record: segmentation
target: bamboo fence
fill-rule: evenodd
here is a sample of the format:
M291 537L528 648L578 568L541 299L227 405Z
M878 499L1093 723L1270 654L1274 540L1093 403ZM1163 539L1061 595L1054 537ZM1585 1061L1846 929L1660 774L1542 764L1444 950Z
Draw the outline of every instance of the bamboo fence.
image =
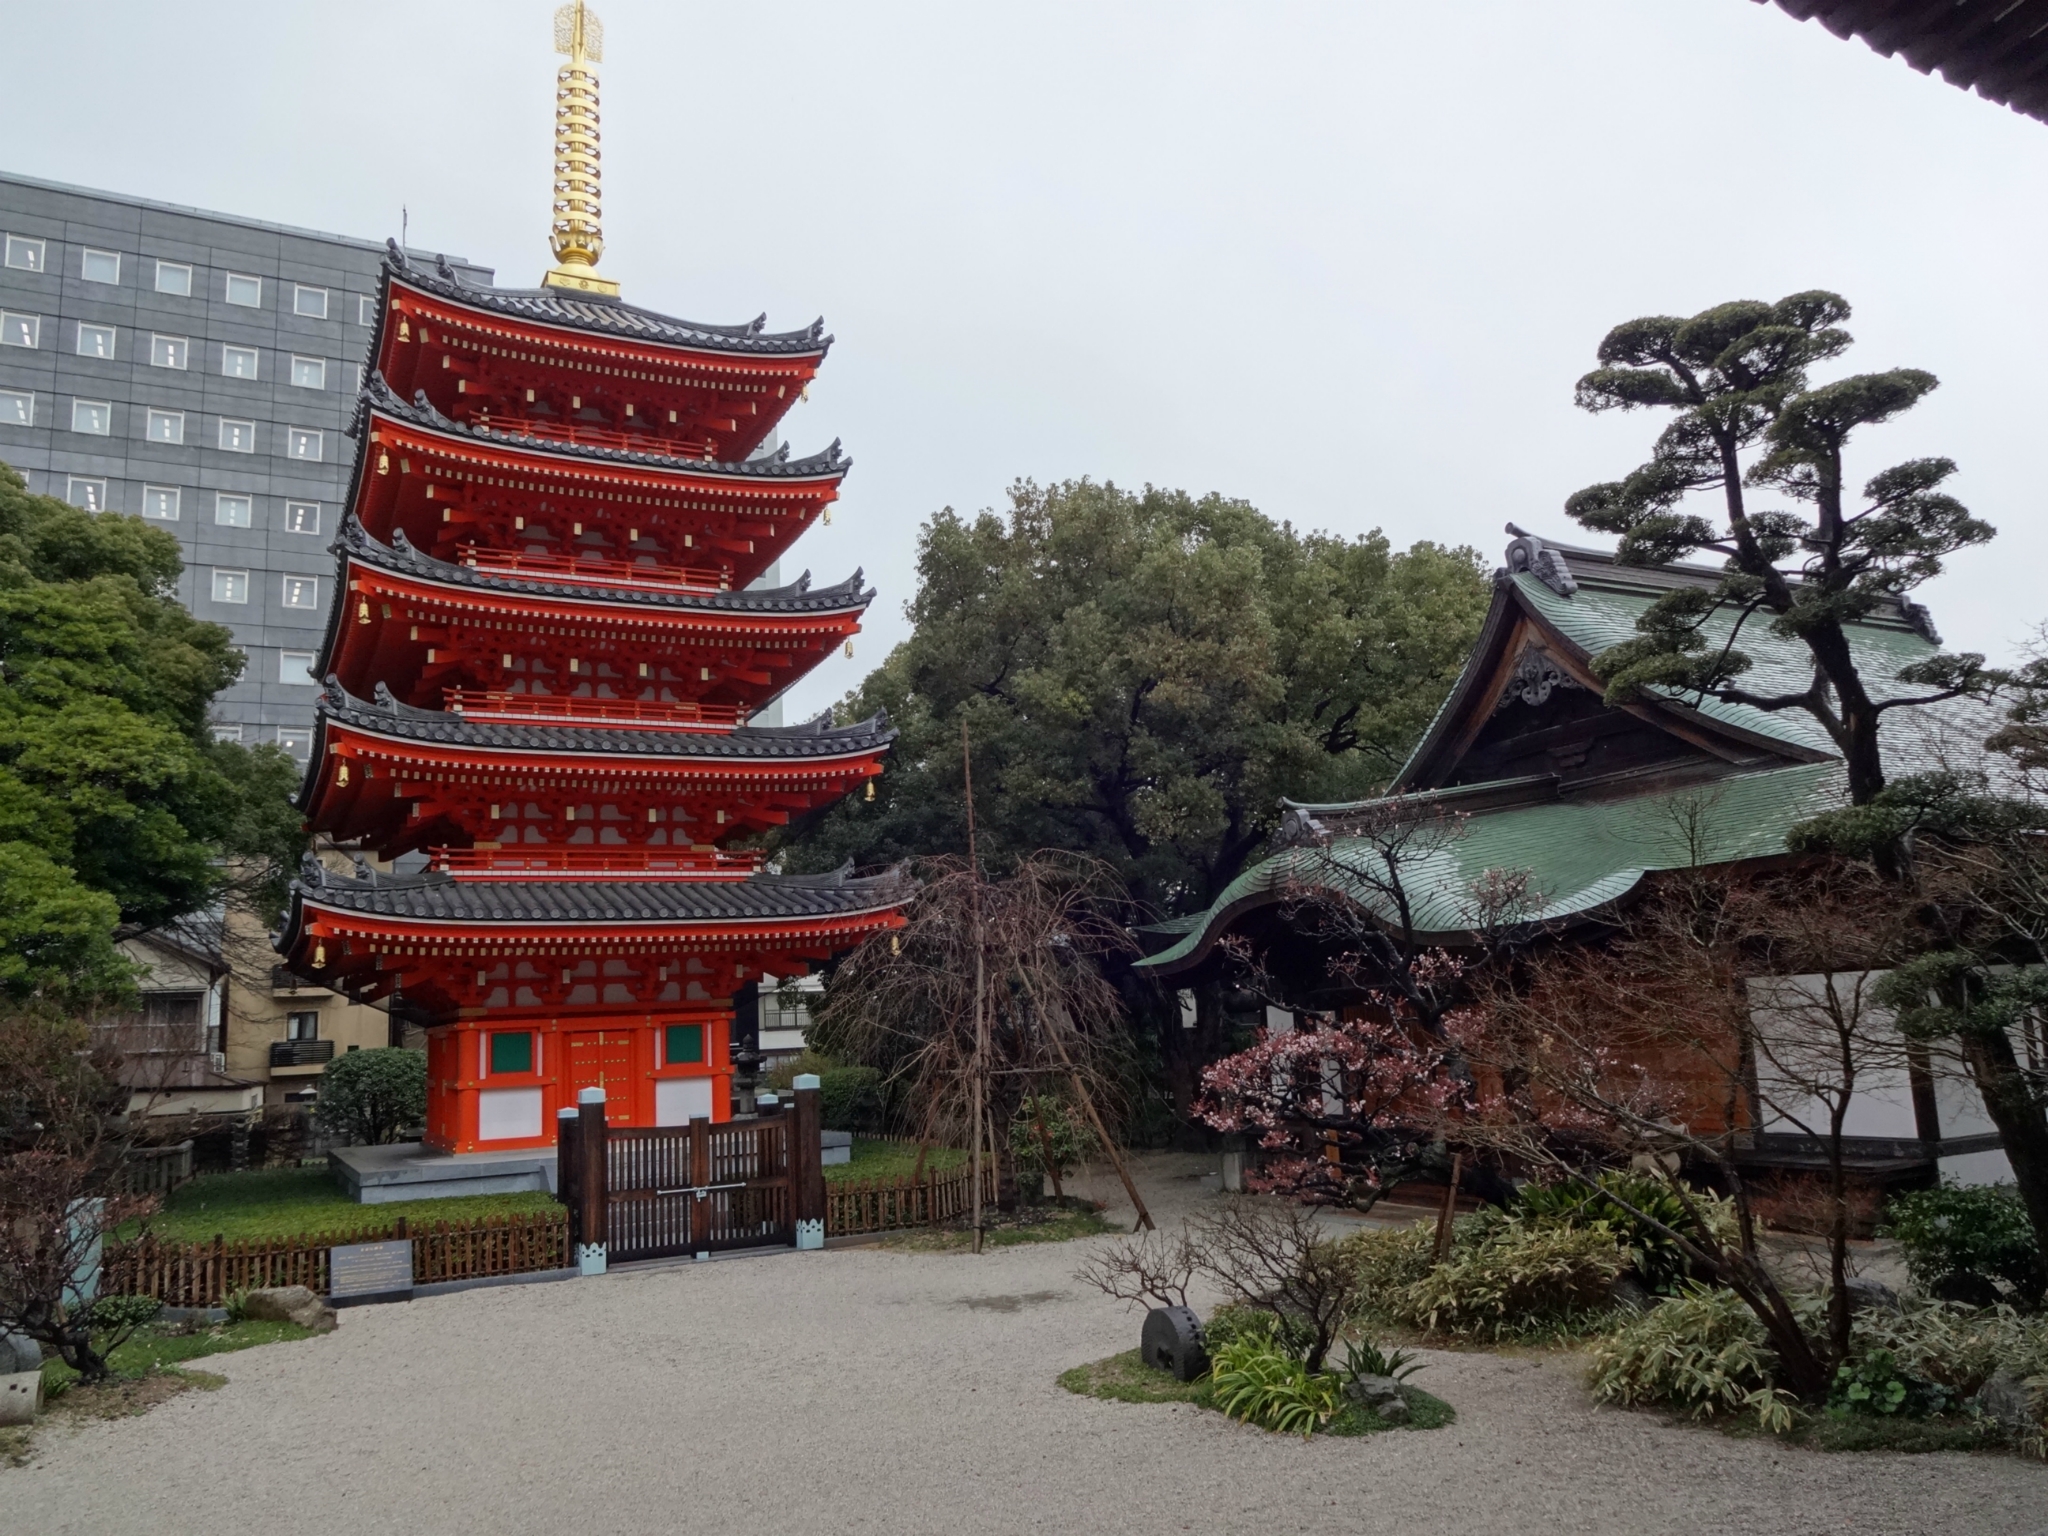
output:
M414 1285L560 1269L571 1264L566 1211L547 1211L458 1222L394 1222L375 1228L270 1239L178 1243L145 1234L129 1243L110 1243L102 1266L101 1293L151 1296L170 1306L215 1307L238 1290L295 1285L326 1295L330 1249L347 1244L404 1239L412 1241Z
M828 1236L857 1234L937 1225L967 1214L972 1209L972 1170L970 1166L942 1173L929 1173L920 1181L907 1176L827 1182L826 1187L826 1232ZM996 1199L996 1169L985 1164L983 1171L983 1199L991 1207Z

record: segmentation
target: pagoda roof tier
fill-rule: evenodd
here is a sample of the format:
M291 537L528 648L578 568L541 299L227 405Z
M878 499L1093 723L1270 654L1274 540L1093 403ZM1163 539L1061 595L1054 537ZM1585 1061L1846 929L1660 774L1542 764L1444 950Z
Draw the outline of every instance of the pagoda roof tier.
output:
M467 283L443 263L437 271L412 264L395 247L387 258L377 329L369 352L376 366L406 391L423 386L445 410L489 402L496 409L535 403L559 411L572 394L579 402L569 409L615 426L711 447L721 457L743 458L767 437L815 374L832 342L819 320L797 331L768 332L764 316L742 324L709 324L670 317L604 297L574 296L555 289L510 289Z
M562 881L457 879L443 873L337 875L309 856L291 897L278 947L292 972L371 1001L402 987L409 1002L446 1016L487 1005L496 990L513 1006L575 1006L574 991L595 961L602 985L626 995L597 1001L632 1006L686 999L687 978L706 960L720 987L761 974L794 975L875 933L903 926L899 910L914 894L915 884L899 870L855 878L847 869L806 877L762 874L739 880Z
M801 725L709 731L511 723L404 706L380 683L373 703L330 683L318 707L314 753L297 802L309 820L340 841L362 841L382 856L453 841L472 843L495 857L455 861L466 868L562 869L602 875L656 861L660 868L834 801L881 771L879 759L896 735L884 714L842 727L823 717ZM542 846L518 840L528 830L567 858L549 861ZM588 840L602 828L625 842L572 844L578 832ZM698 860L707 868L746 869L716 860Z
M812 589L808 575L780 588L722 591L683 586L628 586L500 572L425 556L398 530L389 546L376 541L351 515L332 548L340 556L339 587L316 668L362 698L381 680L406 704L438 703L445 688L502 695L517 690L556 698L609 688L594 704L637 699L648 705L735 707L751 713L809 671L831 648L851 639L873 594L859 572L835 586Z
M350 431L361 443L348 502L374 536L389 541L402 529L417 545L445 558L475 545L489 558L626 569L642 561L711 586L744 586L765 571L832 503L851 464L836 441L821 452L796 459L784 451L740 461L718 461L661 451L662 445L632 447L618 434L530 422L459 421L440 412L421 390L406 401L379 374L367 381ZM621 444L573 440L558 434L572 430Z

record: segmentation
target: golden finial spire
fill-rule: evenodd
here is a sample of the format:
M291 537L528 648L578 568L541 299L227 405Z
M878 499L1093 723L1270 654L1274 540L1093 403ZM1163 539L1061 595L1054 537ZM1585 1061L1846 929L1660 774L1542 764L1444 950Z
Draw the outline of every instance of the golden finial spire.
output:
M557 263L542 279L545 286L585 293L617 295L620 284L594 271L602 252L598 88L594 65L602 61L603 30L601 20L580 0L559 7L554 16L555 49L570 60L558 70L551 247Z

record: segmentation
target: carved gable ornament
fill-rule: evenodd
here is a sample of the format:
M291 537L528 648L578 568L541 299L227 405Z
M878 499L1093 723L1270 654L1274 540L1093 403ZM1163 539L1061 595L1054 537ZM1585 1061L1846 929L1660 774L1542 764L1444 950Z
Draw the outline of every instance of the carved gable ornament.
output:
M1540 647L1531 645L1522 650L1505 685L1494 706L1497 713L1517 701L1533 707L1547 702L1555 688L1576 689L1581 686L1563 671L1555 659Z

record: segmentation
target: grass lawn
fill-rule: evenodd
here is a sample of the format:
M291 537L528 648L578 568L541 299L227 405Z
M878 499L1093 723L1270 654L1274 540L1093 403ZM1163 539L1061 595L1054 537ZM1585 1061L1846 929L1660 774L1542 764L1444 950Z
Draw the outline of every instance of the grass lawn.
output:
M852 1146L850 1162L826 1166L823 1171L828 1182L877 1178L907 1178L916 1170L918 1144L855 1136ZM968 1154L962 1150L933 1146L927 1153L925 1166L928 1173L945 1173L957 1170L968 1161Z
M1185 1403L1218 1412L1207 1376L1186 1384L1143 1362L1136 1349L1069 1370L1057 1379L1063 1388L1078 1395L1126 1403ZM1349 1404L1318 1433L1341 1436L1354 1436L1398 1429L1436 1429L1455 1421L1455 1411L1441 1400L1410 1385L1405 1390L1412 1416L1406 1424L1388 1424L1367 1408Z
M350 1200L325 1166L260 1170L201 1176L175 1190L149 1225L158 1236L171 1241L202 1242L219 1235L231 1240L285 1237L316 1233L347 1232L385 1227L402 1216L412 1222L470 1220L486 1216L559 1210L558 1202L544 1191L360 1205Z

